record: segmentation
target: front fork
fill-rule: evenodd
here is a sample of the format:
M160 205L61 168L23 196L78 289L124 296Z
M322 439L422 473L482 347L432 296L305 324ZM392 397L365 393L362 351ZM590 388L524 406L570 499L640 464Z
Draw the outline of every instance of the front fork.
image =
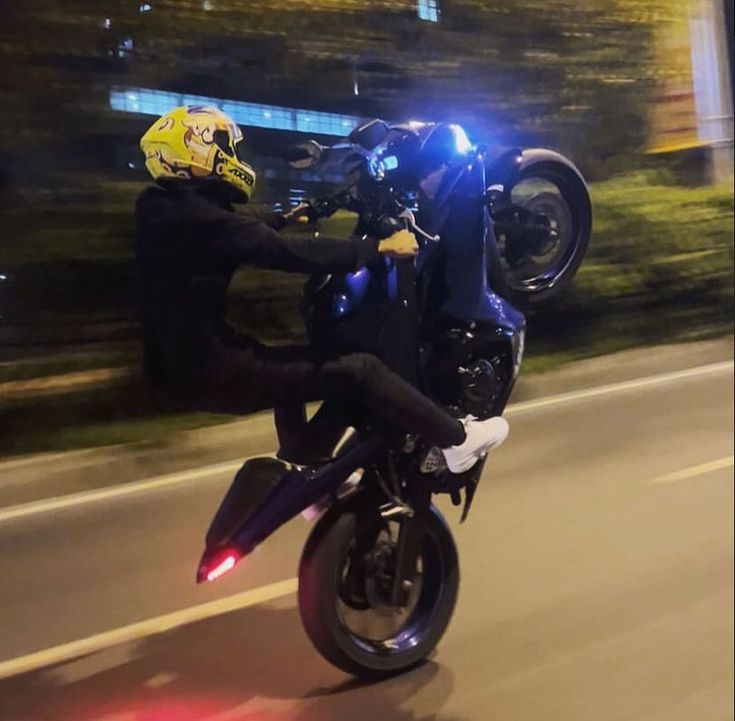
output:
M431 510L433 493L450 493L455 506L460 504L460 488L465 490L464 507L462 513L461 522L467 519L485 464L484 457L470 470L452 478L454 485L450 488L444 484L437 486L428 475L420 475L408 484L404 508L409 510L404 512L404 518L401 523L396 548L395 574L391 591L391 601L396 606L405 606L412 592L417 572L418 560L423 549L427 523Z
M396 565L391 594L391 600L394 606L406 606L414 585L417 571L418 560L423 547L427 520L431 511L431 503L432 491L428 484L417 483L412 490L410 504L413 513L405 518L400 526L396 550Z

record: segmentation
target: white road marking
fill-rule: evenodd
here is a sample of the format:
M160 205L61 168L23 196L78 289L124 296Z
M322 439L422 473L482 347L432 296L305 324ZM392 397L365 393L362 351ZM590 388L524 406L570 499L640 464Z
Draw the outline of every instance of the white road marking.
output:
M649 481L647 485L658 485L667 484L689 479L710 473L719 470L735 466L735 456L729 456L727 457L704 463L659 476Z
M287 718L292 717L294 708L292 699L276 699L258 696L255 696L244 703L209 718L208 721L246 721L250 719L263 717L264 718Z
M135 481L110 487L75 493L53 498L30 502L0 509L0 523L7 521L41 513L73 507L118 497L138 494L225 473L232 473L239 469L246 459L241 458L236 460L198 468L187 471L169 474L140 481Z
M158 689L175 681L179 678L179 675L174 673L158 673L148 679L142 684L144 688L153 689Z
M246 459L240 458L235 460L191 470L104 488L10 506L0 510L0 523L46 512L65 509L99 501L141 493L217 475L236 471ZM735 366L735 361L726 361L674 372L660 374L546 397L535 400L513 404L507 407L504 415L510 416L515 414L570 402L648 387L725 371L731 372Z
M735 361L726 361L685 370L650 376L628 381L620 382L562 394L550 396L536 400L514 404L508 407L504 415L510 415L528 410L535 410L544 407L616 393L648 387L704 375L726 371L732 371L735 366Z
M178 627L263 603L294 593L297 588L297 578L293 578L257 588L227 597L160 616L26 655L0 662L0 680L49 666L61 663L103 650L115 645L126 643L169 631Z

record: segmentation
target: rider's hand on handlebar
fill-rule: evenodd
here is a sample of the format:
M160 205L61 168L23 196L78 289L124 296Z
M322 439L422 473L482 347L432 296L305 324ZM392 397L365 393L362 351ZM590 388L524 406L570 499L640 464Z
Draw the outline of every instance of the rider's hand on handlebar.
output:
M414 257L418 251L418 244L415 235L411 232L405 229L394 233L386 239L379 241L378 250L382 254L395 259L401 259Z
M343 193L335 196L331 196L315 198L302 202L283 216L287 223L291 224L295 223L300 224L314 224L320 219L330 218L341 206L347 208L346 202L346 195Z
M314 210L310 203L304 201L283 216L287 223L291 224L295 223L305 225L314 222L315 218Z

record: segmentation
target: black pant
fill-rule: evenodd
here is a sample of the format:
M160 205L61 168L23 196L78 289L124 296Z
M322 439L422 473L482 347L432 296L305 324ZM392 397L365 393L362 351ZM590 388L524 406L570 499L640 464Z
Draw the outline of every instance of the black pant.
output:
M462 425L401 377L387 368L376 356L363 353L354 353L321 362L309 346L268 347L254 344L246 348L220 346L212 355L207 370L207 380L199 404L204 411L243 414L268 408L300 404L323 399L358 416L366 412L379 421L397 430L418 434L425 440L442 448L462 443L465 436Z

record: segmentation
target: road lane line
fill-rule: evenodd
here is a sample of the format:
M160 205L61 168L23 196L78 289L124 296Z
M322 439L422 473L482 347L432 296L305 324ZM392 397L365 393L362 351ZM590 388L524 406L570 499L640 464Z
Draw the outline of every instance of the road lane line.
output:
M141 481L135 481L115 486L80 492L52 498L7 507L0 510L0 523L44 512L58 510L122 496L127 496L167 487L224 473L233 473L239 469L247 459L241 458L235 461L226 462L182 472L168 474Z
M199 621L250 607L289 595L296 591L298 583L296 578L291 578L203 604L149 619L19 657L0 662L0 680L68 661L103 650L112 646L139 640Z
M154 490L223 473L235 472L247 459L241 458L235 460L205 467L110 487L80 492L68 495L10 506L0 510L0 523L54 510L62 510L80 505ZM535 400L512 404L506 408L504 415L511 416L515 414L570 402L638 389L725 371L732 371L735 366L735 361L726 361L684 370L640 378L546 397Z
M508 407L504 415L509 415L528 410L533 410L553 405L637 389L724 371L732 371L735 366L735 361L726 361L685 370L645 377L629 381L624 381L572 392L550 396L536 400L514 404Z
M710 473L714 471L723 469L735 466L735 456L730 456L719 459L693 466L660 476L648 481L647 485L658 485L671 483L696 477Z

